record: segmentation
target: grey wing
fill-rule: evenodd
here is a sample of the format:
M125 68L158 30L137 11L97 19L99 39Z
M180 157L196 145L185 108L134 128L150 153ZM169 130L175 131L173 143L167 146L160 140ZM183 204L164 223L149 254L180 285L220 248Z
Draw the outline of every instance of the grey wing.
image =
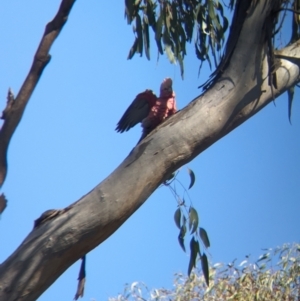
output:
M144 98L139 95L138 95L132 103L125 112L118 123L117 122L117 126L115 130L122 133L122 132L127 131L148 116L150 110L150 106L148 101Z

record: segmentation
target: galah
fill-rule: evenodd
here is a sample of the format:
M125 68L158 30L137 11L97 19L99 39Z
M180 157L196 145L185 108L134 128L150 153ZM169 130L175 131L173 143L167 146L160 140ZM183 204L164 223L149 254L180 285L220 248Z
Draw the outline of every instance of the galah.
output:
M142 135L138 143L143 139L154 129L167 118L177 112L176 105L175 94L172 88L172 81L169 77L163 80L163 81L160 87L160 94L158 98L153 92L154 91L148 89L141 93L137 95L120 120L117 125L116 130L117 132L121 132L127 131L138 123L142 123L141 124L143 131Z

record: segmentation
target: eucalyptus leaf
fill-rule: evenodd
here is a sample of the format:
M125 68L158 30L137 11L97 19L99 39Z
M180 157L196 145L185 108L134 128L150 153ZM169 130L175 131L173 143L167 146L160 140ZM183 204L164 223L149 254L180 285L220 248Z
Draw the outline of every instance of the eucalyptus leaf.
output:
M179 208L178 207L174 214L174 218L176 226L180 229L181 227L181 209Z
M288 115L289 121L291 124L291 121L292 107L294 96L294 91L295 87L294 86L290 87L287 91L288 97Z
M201 262L202 270L207 286L209 286L209 269L207 257L205 253L203 253L203 255L201 257Z
M195 175L193 171L189 168L188 167L188 172L190 176L190 184L188 189L192 188L195 182Z
M187 220L184 214L182 220L182 225L186 225L186 222Z
M129 24L131 23L133 18L132 19L134 8L134 2L131 0L125 0L125 15L127 19L127 23Z
M155 10L155 6L151 0L147 0L147 4L146 11L148 19L148 22L149 24L152 28L155 33L156 31L156 27Z
M229 24L229 22L227 18L225 16L223 19L223 32L225 33L228 28Z
M262 255L261 255L257 261L258 262L259 262L263 260L268 259L270 255L270 253L266 253Z
M183 224L180 229L180 232L178 237L179 243L182 248L185 253L186 251L184 243L184 239L186 232L186 228L185 224Z
M200 237L203 242L203 244L204 244L206 248L210 247L210 243L207 233L205 229L200 227L199 230Z
M138 42L137 53L140 53L140 56L142 56L143 50L143 36L142 27L141 18L139 14L137 14L136 19L136 30Z
M196 262L197 254L200 253L200 250L198 241L195 240L193 236L190 242L190 259L188 269L188 275L189 277L194 266L195 268L196 266Z
M191 232L192 235L196 230L198 226L199 220L197 211L192 207L190 207L189 212L189 229Z
M156 43L160 54L163 54L163 51L161 41L162 32L163 24L163 17L162 12L158 18L156 25L156 29L155 36Z
M143 34L144 46L145 54L148 60L150 60L150 48L149 31L149 26L145 19L145 17L144 16L143 23Z
M137 50L138 44L138 39L136 38L133 45L130 50L127 58L129 60L130 58L131 60Z
M179 63L181 75L181 78L184 79L184 65L182 56L180 54L179 52L177 56Z

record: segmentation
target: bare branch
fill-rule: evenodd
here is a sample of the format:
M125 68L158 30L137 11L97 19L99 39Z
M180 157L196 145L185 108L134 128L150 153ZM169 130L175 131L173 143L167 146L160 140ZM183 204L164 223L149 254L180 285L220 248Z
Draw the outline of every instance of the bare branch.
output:
M44 69L50 60L49 50L65 24L72 7L76 0L63 0L57 13L53 20L47 24L45 31L34 57L32 65L28 74L15 100L10 89L8 93L8 99L6 108L4 110L1 118L5 120L0 131L0 188L4 182L7 172L7 151L11 138L21 119L27 104L41 76Z

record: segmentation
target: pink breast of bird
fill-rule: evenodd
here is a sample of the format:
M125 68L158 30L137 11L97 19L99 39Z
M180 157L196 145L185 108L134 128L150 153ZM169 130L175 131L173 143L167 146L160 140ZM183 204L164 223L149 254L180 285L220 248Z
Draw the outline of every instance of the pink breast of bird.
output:
M173 91L171 96L167 96L159 97L156 101L154 106L152 107L150 112L146 119L147 119L147 124L149 123L154 127L155 127L162 122L168 117L172 115L177 111L176 107L175 94Z

